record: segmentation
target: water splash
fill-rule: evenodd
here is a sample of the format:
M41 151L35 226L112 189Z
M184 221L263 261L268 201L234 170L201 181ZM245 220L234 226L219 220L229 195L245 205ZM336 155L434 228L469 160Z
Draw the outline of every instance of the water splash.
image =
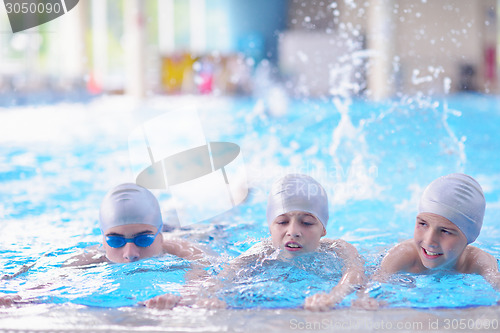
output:
M349 199L361 200L375 198L383 188L375 183L375 179L378 173L377 166L371 161L365 136L364 128L365 122L361 120L358 126L354 125L349 115L349 108L352 103L348 100L343 100L339 98L333 98L333 102L341 117L337 125L332 132L332 139L329 150L333 163L333 167L335 171L335 189L333 192L333 202L337 204L345 204Z
M461 136L460 139L457 136L452 130L449 125L448 120L449 115L459 117L463 114L458 110L456 110L449 108L446 98L443 103L443 111L441 119L443 126L450 138L454 147L450 147L446 152L450 154L456 154L459 158L456 165L457 171L464 172L465 166L467 160L465 152L465 146L466 136ZM448 94L451 87L451 79L445 78L444 82L444 86L446 94Z

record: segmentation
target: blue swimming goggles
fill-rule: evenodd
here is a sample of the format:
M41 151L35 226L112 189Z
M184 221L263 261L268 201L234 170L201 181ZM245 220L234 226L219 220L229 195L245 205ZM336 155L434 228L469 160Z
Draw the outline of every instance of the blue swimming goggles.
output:
M106 242L110 247L115 248L119 248L124 246L128 243L133 242L136 246L141 247L147 247L151 245L154 241L160 230L158 229L157 233L153 235L154 234L143 234L130 238L126 238L122 236L115 236L113 235L105 237Z

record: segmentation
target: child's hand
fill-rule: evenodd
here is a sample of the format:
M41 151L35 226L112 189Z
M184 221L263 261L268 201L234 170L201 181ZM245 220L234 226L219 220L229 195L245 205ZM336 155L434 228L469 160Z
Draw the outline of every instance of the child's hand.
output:
M318 293L305 299L304 308L308 310L315 311L327 311L334 307L338 303L343 299L341 298L335 297L335 295L323 293Z
M376 310L385 305L387 304L384 302L380 302L373 298L368 296L364 296L366 297L361 297L354 300L351 302L352 307L357 308L368 310Z
M0 306L4 306L7 307L11 306L21 300L21 297L17 295L0 295Z
M204 298L198 300L195 305L198 307L209 309L225 309L228 307L227 306L226 302L217 298Z
M166 294L158 296L157 296L142 303L144 305L149 308L153 308L162 310L165 309L169 310L172 309L180 302L181 298L180 296L172 294Z

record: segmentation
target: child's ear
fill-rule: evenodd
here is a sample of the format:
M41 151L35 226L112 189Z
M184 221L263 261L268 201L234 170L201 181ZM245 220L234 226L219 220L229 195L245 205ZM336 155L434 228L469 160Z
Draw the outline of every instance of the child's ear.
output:
M323 225L323 231L321 237L325 236L327 232L326 231L325 227Z

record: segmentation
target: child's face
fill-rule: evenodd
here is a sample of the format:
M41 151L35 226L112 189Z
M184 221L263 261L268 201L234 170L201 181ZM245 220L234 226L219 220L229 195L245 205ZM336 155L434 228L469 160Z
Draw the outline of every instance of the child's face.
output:
M144 247L137 246L134 242L127 242L124 246L116 248L110 247L106 241L106 236L121 236L127 238L133 238L140 235L149 234L153 235L157 233L157 228L153 226L144 224L132 224L128 225L123 225L110 228L104 234L103 239L103 243L107 258L111 261L117 263L124 263L137 261L142 259L159 255L163 253L163 237L161 232L157 235L153 242L150 246Z
M291 257L305 253L314 251L318 248L320 240L326 233L326 231L321 222L314 216L308 213L300 211L293 211L277 216L270 226L270 230L273 246L282 250L286 257Z
M453 268L467 245L467 240L465 236L458 227L447 219L439 215L431 213L421 213L417 216L414 234L414 238L422 264L429 269L444 267Z

